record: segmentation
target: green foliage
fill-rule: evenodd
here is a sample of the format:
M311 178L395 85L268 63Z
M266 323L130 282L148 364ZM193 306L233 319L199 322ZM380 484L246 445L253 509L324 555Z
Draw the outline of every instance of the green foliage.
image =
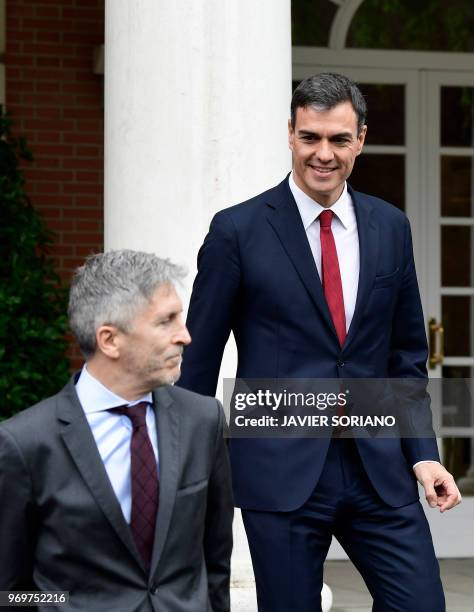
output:
M47 252L53 238L39 215L32 206L25 191L24 178L19 167L20 159L31 160L32 156L23 139L16 139L12 136L10 119L0 115L0 420L7 417L58 391L69 377L69 363L65 356L67 321L66 313L67 303L66 292L53 268L53 263Z
M424 50L431 51L447 51L472 52L474 45L473 27L474 23L474 13L472 0L392 0L365 0L355 15L349 32L348 47Z
M364 0L358 9L352 21L348 34L347 47L374 49L395 49L441 51L474 52L474 2L470 0ZM327 46L330 29L338 7L336 3L330 0L292 0L292 31L293 45Z

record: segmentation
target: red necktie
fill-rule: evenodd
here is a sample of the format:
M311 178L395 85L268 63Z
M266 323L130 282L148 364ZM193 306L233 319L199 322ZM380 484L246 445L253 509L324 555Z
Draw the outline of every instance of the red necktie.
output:
M319 215L320 225L321 257L322 283L325 296L341 347L343 346L346 336L346 322L341 277L337 253L333 234L331 228L332 219L334 214L331 210L325 210Z
M129 417L133 428L130 450L131 454L131 475L132 497L131 522L130 526L134 539L148 571L150 567L153 546L156 518L159 501L159 484L156 459L146 426L146 418L147 402L142 402L130 407L124 406L112 409L111 411Z

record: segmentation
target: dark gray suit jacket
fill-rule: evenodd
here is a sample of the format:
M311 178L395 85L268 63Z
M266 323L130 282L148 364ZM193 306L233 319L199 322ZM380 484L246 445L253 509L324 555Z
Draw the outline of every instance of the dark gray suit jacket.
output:
M0 590L70 591L69 605L59 607L60 611L115 612L221 612L229 610L229 580L233 507L227 449L223 438L224 418L222 409L217 401L173 386L161 387L154 392L160 454L160 499L151 572L147 575L97 449L93 436L71 380L61 392L0 424Z

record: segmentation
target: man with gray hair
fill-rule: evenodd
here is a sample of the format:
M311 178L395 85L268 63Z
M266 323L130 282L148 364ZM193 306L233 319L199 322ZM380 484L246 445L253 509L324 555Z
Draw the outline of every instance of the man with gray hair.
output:
M229 581L233 510L229 465L223 433L225 422L222 408L218 401L172 386L179 379L183 348L192 341L182 318L182 304L173 284L182 277L182 271L175 265L152 254L125 250L90 256L76 272L70 291L69 322L87 362L80 373L74 376L62 391L0 424L0 590L54 592L38 610L54 603L63 610L78 610L130 612L138 611L229 612ZM62 603L57 592L68 592L68 601Z

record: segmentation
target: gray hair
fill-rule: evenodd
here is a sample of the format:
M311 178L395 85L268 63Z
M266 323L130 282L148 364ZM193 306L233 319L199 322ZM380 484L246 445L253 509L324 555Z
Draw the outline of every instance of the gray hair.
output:
M138 311L145 306L159 286L181 280L185 275L184 269L172 263L167 259L162 259L153 254L130 250L117 250L89 256L83 265L76 269L70 289L68 314L71 328L85 357L89 358L94 355L96 348L96 329L103 324L111 324L127 332Z
M342 75L334 73L322 73L307 78L298 85L293 94L291 102L291 124L294 130L296 123L296 113L298 108L313 107L317 110L329 110L341 103L350 102L357 116L357 126L359 135L366 121L367 107L365 100L358 86L350 79Z

